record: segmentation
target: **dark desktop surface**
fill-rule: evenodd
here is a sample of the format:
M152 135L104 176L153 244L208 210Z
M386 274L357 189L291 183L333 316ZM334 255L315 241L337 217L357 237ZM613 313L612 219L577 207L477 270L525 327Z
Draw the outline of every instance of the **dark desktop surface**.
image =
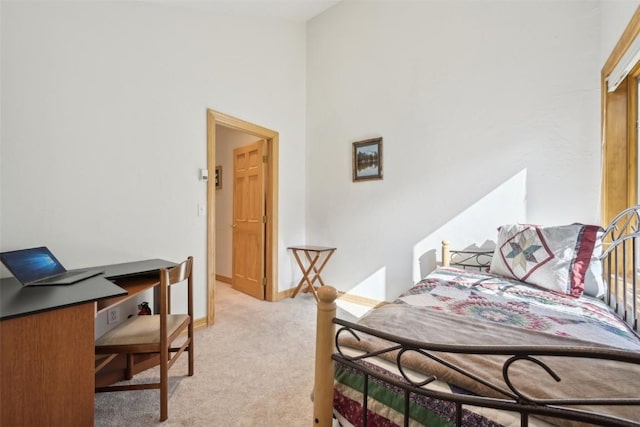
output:
M144 275L157 272L162 268L169 268L177 265L175 263L161 259L151 259L147 260L101 266L94 267L105 272L103 276L112 280L124 277L130 277L140 275Z
M94 267L105 272L101 274L69 285L23 286L15 277L0 279L0 321L36 313L99 300L116 296L126 295L127 291L110 281L118 278L129 277L144 274L150 274L163 268L172 266L176 264L159 258L149 260Z

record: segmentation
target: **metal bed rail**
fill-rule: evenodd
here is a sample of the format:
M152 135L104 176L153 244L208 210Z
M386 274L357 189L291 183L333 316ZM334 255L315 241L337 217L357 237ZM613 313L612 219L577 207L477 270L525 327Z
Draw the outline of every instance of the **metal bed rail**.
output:
M640 261L638 257L638 246L640 242L640 206L634 206L623 211L614 218L604 232L602 239L602 253L601 257L603 268L603 277L607 287L605 301L636 333L640 332L638 321L640 307L638 289L638 268Z
M640 398L635 394L627 397L567 398L545 399L532 397L521 391L510 377L510 368L516 362L523 361L536 364L557 381L562 380L562 373L554 372L545 361L555 357L564 357L607 360L640 365L640 355L633 352L599 347L517 346L477 346L436 344L416 341L399 337L343 320L334 318L333 323L340 326L335 336L336 353L331 356L335 362L348 366L361 373L364 377L362 426L371 425L368 419L369 378L376 378L402 390L404 395L404 426L408 426L410 419L409 403L412 394L454 403L456 408L455 425L463 427L462 408L467 405L506 410L520 414L521 426L527 426L531 416L570 420L602 426L640 426L640 422L596 412L585 407L594 405L605 406L623 405L637 407L640 414ZM423 357L442 364L492 390L497 397L457 394L428 389L423 387L435 380L435 376L426 376L417 381L405 372L402 362L403 355L408 352L418 353ZM506 359L502 367L503 379L507 387L481 378L442 357L449 353L476 355L504 355ZM374 352L364 352L354 357L343 353L339 339L345 332L358 339L364 334L388 341L390 346ZM370 370L363 361L380 355L393 353L396 365L402 377L402 382L386 374Z
M454 266L466 269L472 269L483 270L490 267L494 251L494 249L477 249L455 250L450 249L450 243L446 240L442 242L442 258L443 266Z

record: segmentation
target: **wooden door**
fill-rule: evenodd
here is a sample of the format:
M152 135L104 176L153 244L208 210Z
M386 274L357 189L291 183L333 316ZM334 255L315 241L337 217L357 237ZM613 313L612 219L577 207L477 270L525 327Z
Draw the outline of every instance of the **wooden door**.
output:
M234 150L234 160L233 173L234 177L233 204L232 281L233 288L259 299L265 299L265 289L263 284L264 272L265 229L265 196L264 159L266 142L261 140L254 143Z

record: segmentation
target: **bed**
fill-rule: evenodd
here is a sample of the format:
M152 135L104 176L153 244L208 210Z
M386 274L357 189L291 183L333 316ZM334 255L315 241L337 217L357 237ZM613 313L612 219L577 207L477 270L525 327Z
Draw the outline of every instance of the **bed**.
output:
M442 265L393 301L373 309L355 323L336 318L336 290L328 285L319 289L314 396L314 425L369 426L416 425L439 426L640 426L640 341L638 320L640 309L637 281L640 205L621 212L607 228L578 224L548 227L513 224L500 227L494 250L451 250L443 243Z

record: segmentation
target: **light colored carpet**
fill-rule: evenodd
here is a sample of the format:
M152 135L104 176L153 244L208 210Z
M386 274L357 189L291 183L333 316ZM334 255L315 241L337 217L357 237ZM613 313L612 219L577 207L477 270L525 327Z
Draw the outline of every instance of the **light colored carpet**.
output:
M195 376L186 376L187 357L183 354L170 371L169 419L161 425L174 426L312 426L313 406L310 397L313 387L316 311L316 302L311 294L300 294L294 299L289 298L275 303L260 301L231 289L229 285L217 282L216 321L214 325L196 332L195 341ZM142 426L159 424L159 395L157 390L96 393L95 404L95 426ZM138 382L146 376L158 378L157 369L150 369L133 380Z

